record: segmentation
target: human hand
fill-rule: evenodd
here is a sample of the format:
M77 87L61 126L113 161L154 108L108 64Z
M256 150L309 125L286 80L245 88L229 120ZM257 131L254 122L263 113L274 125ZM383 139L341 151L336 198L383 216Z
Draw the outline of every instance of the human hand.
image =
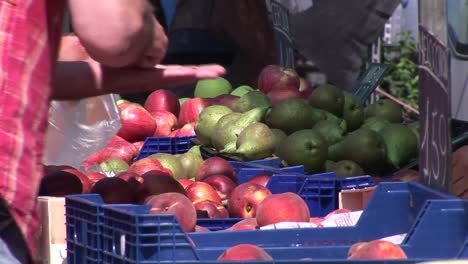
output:
M159 65L155 66L154 70L155 82L158 88L170 88L192 83L202 79L213 79L221 76L225 74L226 70L222 66L214 64L208 65L197 65L199 66L191 65Z
M68 34L70 35L65 35L61 37L61 38L58 55L58 60L61 61L77 61L86 60L90 58L89 54L87 52L81 43L77 36L76 36L72 34Z
M165 33L164 29L154 16L152 16L150 22L151 23L149 27L152 32L151 42L146 49L141 59L137 64L137 66L145 68L152 68L163 60L166 54L167 49L168 45L168 39Z

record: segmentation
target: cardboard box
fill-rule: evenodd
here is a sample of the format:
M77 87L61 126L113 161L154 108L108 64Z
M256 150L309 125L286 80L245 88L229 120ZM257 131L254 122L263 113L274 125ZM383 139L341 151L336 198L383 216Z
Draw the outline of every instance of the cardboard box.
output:
M340 209L348 209L352 211L359 211L364 210L367 204L375 189L375 185L374 187L370 187L361 189L357 189L343 190L339 193L338 200Z
M38 209L40 228L40 263L47 264L67 264L66 257L67 254L66 249L66 229L65 206L65 199L62 197L38 197Z

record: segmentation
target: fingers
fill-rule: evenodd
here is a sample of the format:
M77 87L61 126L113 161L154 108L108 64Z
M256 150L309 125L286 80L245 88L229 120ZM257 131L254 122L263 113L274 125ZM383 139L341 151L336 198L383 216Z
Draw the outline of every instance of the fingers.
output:
M193 83L201 79L211 79L216 78L225 74L226 70L222 66L218 65L187 66L173 65L158 65L154 68L158 69L158 78L157 83L159 87L174 87L187 84Z

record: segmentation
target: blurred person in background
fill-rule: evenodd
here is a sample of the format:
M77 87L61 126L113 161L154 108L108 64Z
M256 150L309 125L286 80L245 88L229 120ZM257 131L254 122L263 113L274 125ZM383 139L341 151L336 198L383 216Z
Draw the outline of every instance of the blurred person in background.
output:
M205 78L215 78L224 73L224 69L218 65L197 66L167 66L159 65L166 53L167 45L167 38L162 27L153 15L153 10L146 0L94 1L88 0L1 0L0 5L0 142L1 146L0 151L0 264L34 263L38 255L38 236L39 226L36 209L36 198L43 171L41 162L50 100L73 100L110 93L130 93L171 87L193 82ZM68 2L74 30L79 40L72 37L68 38L69 46L62 51L62 58L67 61L57 62L63 17Z

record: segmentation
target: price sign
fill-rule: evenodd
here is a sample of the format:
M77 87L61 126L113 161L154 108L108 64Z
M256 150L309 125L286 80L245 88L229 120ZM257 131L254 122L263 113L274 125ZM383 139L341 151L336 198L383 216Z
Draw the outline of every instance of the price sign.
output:
M359 98L359 99L363 104L368 100L370 96L374 91L382 82L386 73L387 73L390 68L390 66L386 64L372 63L368 65L366 70L355 85L352 90L354 95Z
M293 45L292 40L290 36L289 23L289 17L288 10L280 4L273 0L267 0L266 4L271 20L275 37L278 62L279 65L284 67L295 68L295 63Z
M424 184L430 187L441 191L448 192L449 188L451 167L451 157L450 110L450 94L448 77L449 69L449 55L447 47L425 28L420 26L419 70L420 82L420 112L422 113L420 117L420 140L419 170Z

